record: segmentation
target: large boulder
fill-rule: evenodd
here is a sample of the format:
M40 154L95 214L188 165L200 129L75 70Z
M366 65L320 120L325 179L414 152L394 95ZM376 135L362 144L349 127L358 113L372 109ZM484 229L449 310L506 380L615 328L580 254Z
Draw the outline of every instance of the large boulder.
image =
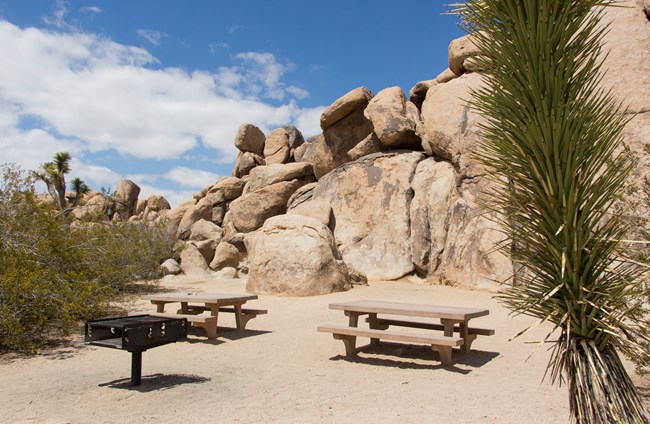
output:
M628 150L625 154L630 155L638 162L631 180L640 186L650 177L650 154L648 148L650 144L650 76L650 23L644 12L644 3L640 0L626 0L621 2L621 7L607 7L604 22L611 22L611 26L604 38L604 51L607 55L603 64L606 72L603 78L603 87L611 91L612 95L627 108L626 112L631 119L626 126L622 134L624 142ZM637 212L646 213L647 205L643 197L642 190L638 190L627 199L627 203L638 203L642 205Z
M226 267L238 268L242 255L236 246L227 242L222 241L222 242L218 244L214 252L214 256L209 266L212 270L219 270Z
M262 228L254 237L254 247L249 257L249 271L246 290L251 293L295 296L307 296L320 295L350 289L350 279L330 230L318 220L300 215L282 215L268 219Z
M409 101L416 105L417 108L420 109L426 97L426 93L431 86L438 84L438 82L434 79L430 80L424 81L419 82L414 85L409 92Z
M213 204L201 202L189 207L185 212L178 225L177 233L176 234L178 238L184 240L189 237L191 228L196 222L202 219L208 221L210 221L212 217Z
M462 67L465 60L471 57L480 55L481 53L474 41L474 37L471 35L467 35L451 41L448 48L448 59L449 69L456 75L461 75L466 69Z
M210 188L207 194L208 195L211 193L219 191L222 192L224 201L230 201L235 199L242 195L244 188L246 184L242 179L235 177L228 178L224 178L220 179L217 183Z
M412 196L411 183L418 163L425 158L424 154L416 152L392 152L371 155L340 167L319 180L313 192L313 200L325 199L332 207L335 223L334 235L345 262L365 274L372 280L388 280L400 278L414 271L410 240L410 218L409 213Z
M141 190L139 186L132 181L128 180L120 180L116 185L115 197L116 201L116 211L123 220L130 218L134 213L137 207L138 197Z
M235 136L234 145L242 152L251 152L259 155L263 154L264 149L265 137L264 133L256 126L252 124L242 124L239 128Z
M165 210L171 209L169 202L163 196L157 195L152 195L147 198L146 202L146 206L149 211L159 212Z
M287 201L296 190L310 181L303 179L298 180L286 181L273 184L253 192L245 194L232 202L229 208L229 213L231 221L235 228L239 232L250 232L260 228L267 219L273 216L286 213Z
M294 179L298 179L313 176L313 169L311 164L304 162L295 162L286 164L275 164L257 167L251 171L249 180L245 188L245 193L253 192L275 183L283 181L290 181Z
M490 192L489 182L485 177L464 181L460 188L459 193L449 211L451 215L448 221L448 229L443 251L438 255L438 265L435 271L430 271L428 281L432 283L440 283L450 285L494 290L498 289L497 281L505 281L513 275L513 269L512 262L502 254L495 250L495 246L503 242L504 236L497 226L494 214L486 212L481 206L481 197Z
M418 164L412 183L414 194L410 209L411 240L413 263L419 275L424 276L436 271L441 259L440 256L444 249L448 236L454 238L454 234L448 234L453 204L457 197L456 176L452 165L445 161L437 162L432 157Z
M193 224L190 228L189 240L195 241L212 240L216 240L217 244L223 238L224 232L222 228L210 221L205 219L200 219Z
M111 201L105 195L96 195L86 201L84 205L76 207L72 211L72 216L77 219L91 221L102 220L108 217L108 212L112 205Z
M360 108L353 111L324 130L323 137L317 145L314 160L314 173L317 178L320 178L335 168L343 164L351 161L348 152L356 146L373 132L373 127L371 121L364 116L364 111L366 104L359 104Z
M351 162L371 154L383 152L389 149L388 147L382 143L374 132L372 132L365 138L359 142L351 149L347 153L347 159Z
M316 148L319 142L322 138L322 133L311 137L302 144L293 150L293 154L295 162L305 162L309 163L313 165Z
M291 151L304 143L303 135L294 126L286 125L282 127L272 131L266 139L264 150L264 158L267 165L274 164L283 164L291 161Z
M422 138L422 145L425 151L431 156L436 156L452 162L462 175L473 176L480 174L480 168L472 156L478 141L478 126L483 118L468 105L467 101L471 99L471 91L480 87L482 83L481 77L477 74L469 73L445 83L433 86L428 90L426 98L422 106L421 122L418 128L418 132Z
M382 90L373 97L370 101L364 112L364 116L370 120L374 128L374 132L383 145L391 149L403 148L414 149L421 149L421 143L420 138L415 134L416 122L407 117L406 98L401 88L396 86Z
M241 178L249 174L252 169L257 166L266 164L263 155L255 153L249 152L240 152L239 154L232 174L234 177Z
M192 200L181 204L177 207L172 209L166 210L161 211L157 219L167 224L168 230L170 234L177 235L179 226L185 214L189 209L194 207L194 201Z
M326 129L353 112L360 109L363 111L374 94L366 87L359 87L352 90L338 99L323 111L321 115L320 122L321 129L325 130Z
M189 276L195 276L204 277L209 276L209 269L208 264L198 248L193 243L186 243L180 253L180 266L184 273Z

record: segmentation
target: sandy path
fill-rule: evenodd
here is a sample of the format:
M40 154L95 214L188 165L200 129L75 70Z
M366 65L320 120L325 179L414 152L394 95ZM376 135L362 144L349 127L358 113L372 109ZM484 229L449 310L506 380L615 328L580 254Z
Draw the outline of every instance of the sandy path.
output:
M269 309L269 313L250 321L246 333L224 332L213 342L199 336L191 336L189 341L155 348L143 354L143 385L134 388L127 385L130 374L130 353L79 344L31 359L5 360L0 363L0 422L46 423L217 422L237 423L386 422L413 423L429 422L452 423L567 423L568 412L566 387L559 388L541 381L549 355L546 348L524 342L540 340L549 327L539 328L522 338L508 342L509 338L533 322L527 317L510 318L490 293L402 282L376 282L367 287L356 287L348 292L310 298L287 298L264 296L246 306ZM490 308L490 316L474 320L475 325L496 328L496 336L477 338L469 355L454 354L454 365L441 367L436 354L425 347L382 346L362 353L355 360L344 357L343 343L326 334L315 332L319 323L346 323L342 312L327 309L330 302L365 298L387 300ZM243 293L245 286L238 280L166 282L167 287L184 290ZM220 326L234 328L234 317L223 313L220 317ZM647 396L649 385L647 379L639 382ZM138 307L152 308L145 302L139 302Z

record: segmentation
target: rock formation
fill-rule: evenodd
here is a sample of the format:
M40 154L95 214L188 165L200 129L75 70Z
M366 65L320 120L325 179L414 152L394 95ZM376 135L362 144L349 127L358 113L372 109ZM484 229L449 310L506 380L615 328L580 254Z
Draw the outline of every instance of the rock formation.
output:
M272 130L267 136L254 124L242 124L233 141L240 152L231 178L222 178L172 210L163 198L150 197L136 209L138 192L132 183L119 184L120 217L165 223L183 244L179 263L165 262L165 272L202 276L248 274L247 290L257 293L298 296L331 293L370 280L399 278L414 274L435 283L497 289L497 282L511 277L514 268L508 259L492 250L502 237L489 214L479 206L491 187L474 155L478 147L481 118L467 104L472 92L483 84L476 59L481 55L469 35L449 43L448 68L435 77L416 83L407 98L399 87L386 88L375 95L363 86L347 92L323 111L320 121L322 133L305 140L297 128L287 125ZM605 85L623 102L631 119L624 133L627 150L640 162L634 178L639 181L650 177L650 138L650 93L642 88L650 86L650 49L638 47L650 46L650 22L646 15L650 7L647 0L625 0L623 8L610 8L606 15L613 25L606 37ZM100 199L87 201L86 209L102 214L110 207Z

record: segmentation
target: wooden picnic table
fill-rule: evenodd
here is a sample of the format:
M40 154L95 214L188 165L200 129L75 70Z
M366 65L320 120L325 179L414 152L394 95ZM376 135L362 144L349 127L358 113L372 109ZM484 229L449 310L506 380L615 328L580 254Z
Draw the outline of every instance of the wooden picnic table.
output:
M367 337L371 338L371 344L377 343L379 339L430 344L433 348L439 352L443 363L450 363L452 347L460 347L462 352L469 352L472 343L478 335L493 335L495 330L469 326L469 321L474 318L489 315L489 309L416 304L369 300L358 300L346 302L329 304L329 309L342 310L349 319L348 326L323 325L318 327L318 331L333 333L335 338L343 340L346 347L346 354L351 355L356 352L355 344L357 336ZM389 326L408 327L422 329L443 331L443 337L430 332L423 332L419 333L388 331ZM369 329L359 328L358 323L358 317L368 314ZM428 320L406 320L401 317L420 318L425 318ZM432 322L427 319L438 319L440 323ZM453 335L459 333L458 337Z
M180 303L181 307L176 314L186 318L194 325L204 327L210 339L216 337L217 319L220 312L234 312L237 330L244 330L248 321L258 315L267 313L267 310L255 309L246 309L242 307L247 301L257 299L258 295L240 294L206 293L197 293L178 292L144 296L157 308L156 315L172 316L165 312L165 305L172 303ZM211 312L209 317L198 315L206 311Z

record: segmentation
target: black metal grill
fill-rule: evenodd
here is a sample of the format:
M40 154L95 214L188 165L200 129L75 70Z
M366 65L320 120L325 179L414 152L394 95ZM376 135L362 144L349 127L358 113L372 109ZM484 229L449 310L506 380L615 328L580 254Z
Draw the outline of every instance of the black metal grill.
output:
M84 341L88 344L125 350L132 353L131 385L139 385L141 381L141 354L148 349L186 339L187 335L187 320L183 318L166 318L147 315L130 316L86 321Z

